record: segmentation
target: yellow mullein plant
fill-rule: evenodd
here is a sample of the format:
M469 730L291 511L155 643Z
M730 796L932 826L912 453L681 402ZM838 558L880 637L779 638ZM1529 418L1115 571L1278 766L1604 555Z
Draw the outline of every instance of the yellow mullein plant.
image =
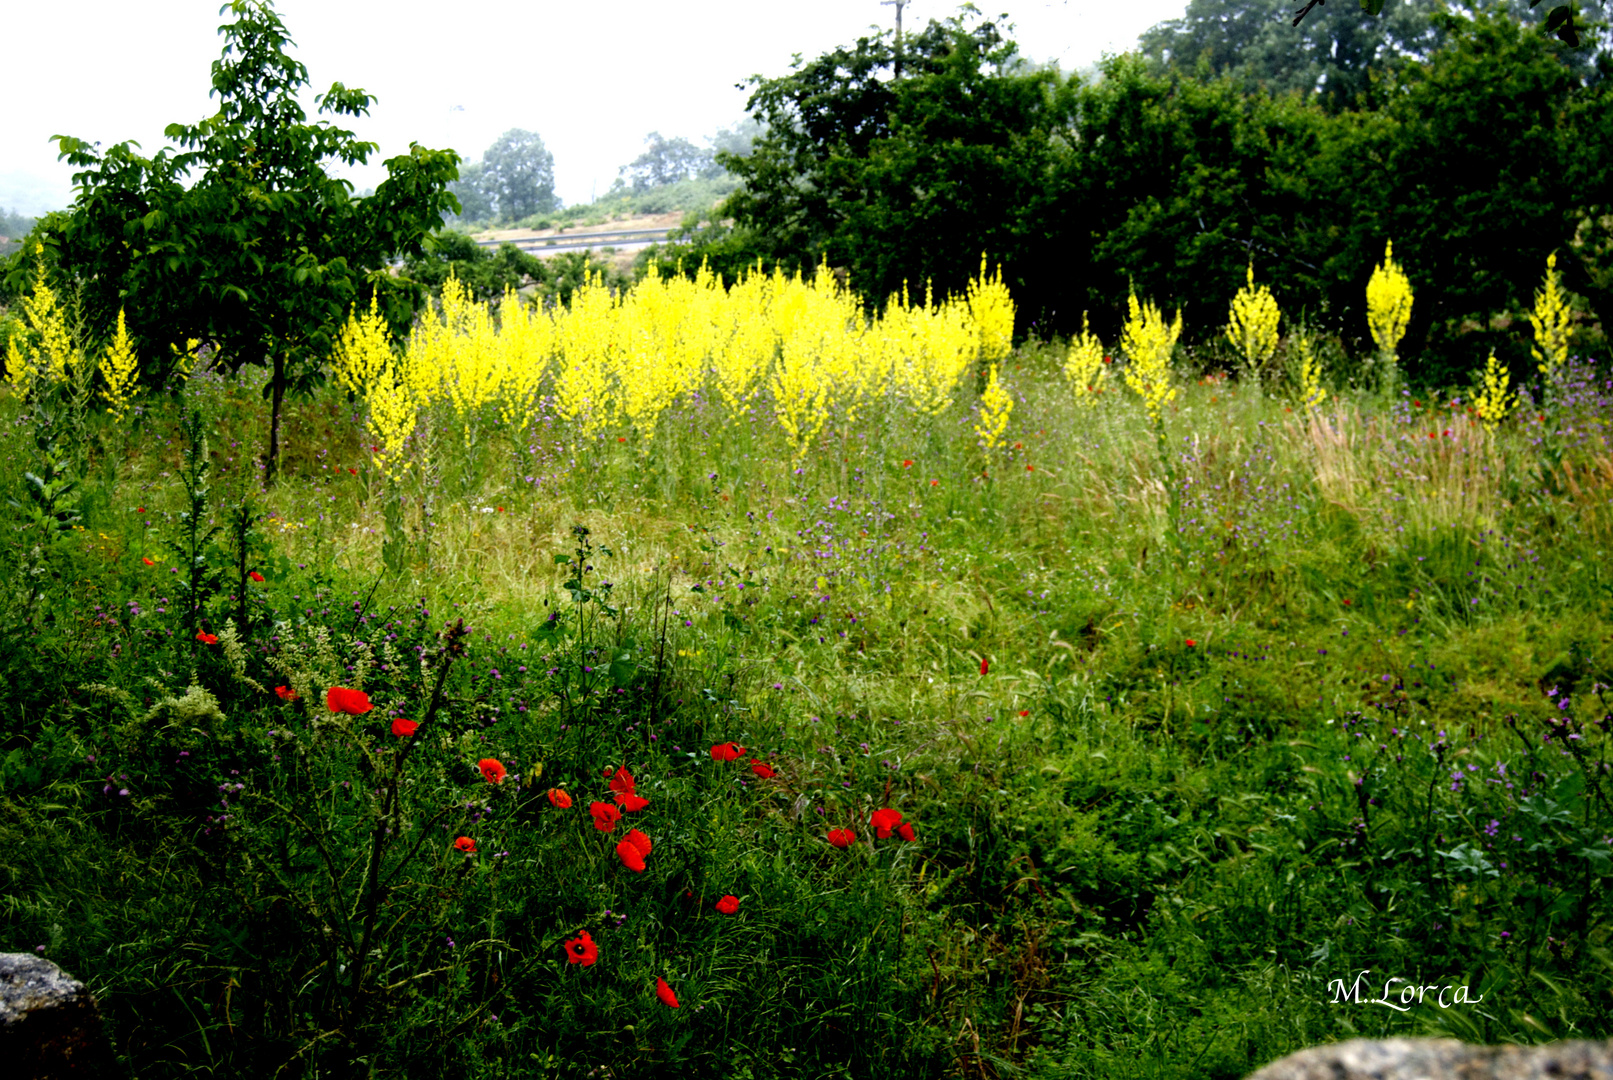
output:
M1121 346L1129 361L1124 373L1127 385L1141 397L1150 420L1157 425L1162 421L1163 409L1176 397L1177 391L1172 382L1170 363L1173 348L1182 330L1182 318L1179 310L1173 323L1167 324L1156 306L1147 302L1139 303L1134 291L1128 298L1129 318L1122 331Z
M372 295L369 311L361 315L356 308L351 309L347 320L338 338L333 360L333 365L340 385L356 397L362 397L387 369L392 357L387 325L379 311L377 295Z
M1530 317L1535 339L1532 354L1542 374L1549 376L1566 361L1570 342L1571 320L1569 306L1560 287L1560 276L1555 268L1557 254L1553 251L1548 257L1543 289L1536 292L1535 305Z
M998 362L1007 357L1011 350L1015 315L1015 305L1002 277L1000 264L994 276L987 278L987 257L983 252L977 277L969 283L967 290L967 303L969 314L978 335L980 357L987 362Z
M1301 396L1302 404L1308 411L1315 410L1326 397L1328 392L1320 383L1320 363L1315 351L1315 343L1309 330L1302 329L1290 335L1290 371Z
M1487 432L1493 435L1501 422L1516 402L1516 395L1508 391L1510 374L1506 367L1499 364L1492 350L1489 356L1481 380L1480 388L1473 402L1474 408Z
M1236 295L1230 305L1229 322L1225 332L1228 339L1239 352L1249 374L1257 375L1260 368L1275 353L1278 342L1279 308L1268 286L1255 287L1252 260L1247 267L1247 284Z
M34 252L38 258L35 280L31 292L20 299L28 332L25 343L19 344L20 335L13 334L7 342L6 378L15 389L27 394L39 381L50 387L64 383L77 369L81 358L74 342L74 334L66 312L46 280L43 249L41 244Z
M138 387L138 362L126 329L125 311L120 308L114 335L101 359L99 367L105 386L103 397L107 404L107 412L119 425L125 420L133 397Z
M1395 349L1408 327L1413 301L1413 293L1407 274L1393 261L1391 241L1386 243L1384 262L1374 269L1366 290L1368 327L1381 355L1388 364L1393 365L1397 360Z
M1096 405L1107 371L1104 362L1103 347L1099 338L1089 332L1087 313L1083 311L1083 328L1081 334L1071 341L1063 369L1079 402L1087 406Z
M980 440L980 445L989 452L1002 441L1014 403L1012 397L1000 384L998 376L999 365L993 361L989 368L987 384L982 394L979 406L979 422L973 427Z

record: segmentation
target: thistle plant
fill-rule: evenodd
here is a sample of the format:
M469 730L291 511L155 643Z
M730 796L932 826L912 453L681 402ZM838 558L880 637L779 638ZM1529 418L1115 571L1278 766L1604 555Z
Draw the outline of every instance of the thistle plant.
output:
M1239 291L1230 305L1229 322L1225 332L1228 339L1239 352L1246 372L1252 376L1258 376L1259 369L1275 353L1278 341L1279 308L1269 288L1263 285L1255 288L1252 261L1248 265L1246 286Z
M1500 365L1492 351L1489 356L1482 376L1480 388L1473 400L1474 408L1487 432L1493 435L1501 422L1516 402L1516 394L1509 392L1508 387L1510 375L1506 367Z
M1530 317L1535 340L1532 354L1539 366L1539 371L1549 380L1567 359L1570 337L1570 310L1560 286L1560 275L1555 269L1556 255L1554 251L1548 256L1546 273L1542 289L1536 292L1535 305Z
M134 395L138 388L138 361L127 333L124 310L120 308L114 335L100 361L99 368L105 386L102 396L107 405L106 413L120 426L126 418Z
M1126 384L1141 397L1150 419L1156 426L1162 423L1163 408L1177 396L1177 390L1172 384L1170 361L1173 348L1182 331L1182 318L1179 310L1173 323L1167 324L1156 306L1148 302L1139 303L1133 291L1128 298L1129 318L1122 331L1121 346L1128 359L1125 375Z
M1095 405L1103 389L1103 382L1107 372L1102 344L1098 337L1090 333L1087 315L1084 311L1082 333L1071 341L1063 369L1079 402L1087 406Z
M1386 243L1384 261L1373 272L1366 290L1368 326L1385 367L1386 377L1392 382L1397 363L1396 347L1406 331L1413 302L1413 293L1408 277L1392 258L1392 240Z
M981 445L987 451L994 449L1002 440L1014 404L1012 396L1000 385L998 374L998 363L991 363L986 386L979 403L979 421L973 426Z

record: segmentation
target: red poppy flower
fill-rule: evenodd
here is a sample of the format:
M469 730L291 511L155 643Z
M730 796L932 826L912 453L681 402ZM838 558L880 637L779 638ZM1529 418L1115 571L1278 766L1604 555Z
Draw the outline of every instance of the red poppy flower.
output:
M643 809L649 805L649 800L630 790L623 792L618 792L615 797L617 803L627 812L636 812Z
M1346 606L1352 606L1352 600L1347 598L1342 600L1342 603Z
M980 666L980 674L983 676L987 674L989 669L989 660L986 658L982 658Z
M476 853L476 843L474 839L466 837L460 837L455 841L454 846L457 850L468 854L472 854Z
M630 870L636 873L642 873L646 867L643 853L633 844L625 839L616 845L616 853L623 864Z
M486 781L495 784L501 783L507 773L506 767L496 759L489 758L478 761L477 766Z
M1020 710L1018 716L1025 717L1030 715L1029 710Z
M148 557L142 557L142 561L145 565L150 566L155 566L156 562Z
M936 479L932 479L930 482L930 486L939 486L940 481Z
M776 771L769 765L753 759L750 763L751 771L760 778L769 779L776 777Z
M905 822L898 827L897 832L901 839L910 842L916 839L915 833L912 824Z
M293 689L287 686L276 686L275 692L279 698L283 701L289 702L297 699L298 695Z
M609 787L613 792L621 793L625 792L630 793L634 790L636 781L629 770L624 766L620 769L615 771L610 780Z
M352 475L356 475L358 470L354 467L349 467L347 471Z
M716 902L716 909L721 913L729 915L736 914L739 906L739 902L738 898L732 895L726 895Z
M251 581L261 583L265 581L264 576L256 570L249 572L248 576Z
M359 690L341 687L331 687L327 692L327 707L330 712L351 715L360 715L371 710L372 706L366 694Z
M592 816L597 830L605 832L611 832L620 818L620 811L614 806L610 804L596 801L591 803L589 809Z
M828 832L827 837L829 842L835 847L845 849L857 840L855 833L849 829L835 829Z
M913 459L905 459L902 463L902 468L907 468L911 467L913 463Z
M584 930L579 933L578 937L565 942L564 946L569 964L580 964L584 966L589 966L596 962L598 952L597 947L588 931Z
M1197 643L1195 639L1188 638L1190 639L1185 639L1185 643L1187 647L1191 648L1196 647Z
M711 747L710 751L713 761L728 762L736 760L745 754L744 748L735 742L729 741Z
M1034 466L1030 464L1026 464L1026 471L1034 471Z
M547 793L547 797L553 806L559 809L569 809L573 805L571 797L564 790L557 788L551 788Z
M877 838L886 839L890 837L894 829L903 822L903 813L893 808L882 808L873 812L870 819L870 824L876 831Z
M408 720L402 717L396 717L391 724L391 733L399 737L409 737L413 735L419 726L419 722Z
M144 513L146 512L144 507L137 507L136 510L137 513Z
M656 994L663 1003L672 1008L678 1008L679 1004L675 994L663 978L658 977L657 982Z
M630 830L624 837L624 842L631 844L644 856L650 855L652 850L652 842L646 834L635 828Z
M196 640L204 644L216 644L219 640L217 636L203 631L199 631L196 636Z
M1451 436L1451 429L1444 429L1443 436L1447 438Z

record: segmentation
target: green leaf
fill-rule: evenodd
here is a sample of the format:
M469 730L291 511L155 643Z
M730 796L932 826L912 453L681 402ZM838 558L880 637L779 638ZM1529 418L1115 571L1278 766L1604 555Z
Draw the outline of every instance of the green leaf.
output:
M1376 16L1380 14L1383 8L1384 0L1360 0L1360 4L1363 11L1371 15Z
M554 556L554 564L569 564L571 560L570 555L558 554Z

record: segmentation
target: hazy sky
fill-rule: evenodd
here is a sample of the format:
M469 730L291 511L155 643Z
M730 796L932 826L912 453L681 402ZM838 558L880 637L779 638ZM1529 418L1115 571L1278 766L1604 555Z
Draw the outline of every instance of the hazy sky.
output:
M619 168L640 154L647 132L701 140L743 118L747 91L735 87L753 74L784 75L795 52L811 58L893 20L894 8L874 0L821 0L800 4L703 0L584 2L485 0L460 6L404 0L383 4L350 0L281 0L276 6L317 93L338 81L377 96L369 117L341 122L381 148L371 165L348 174L359 189L385 178L380 160L406 151L410 142L454 148L473 160L506 129L537 131L555 157L557 192L565 203L586 202L609 187ZM36 1L9 5L4 22L9 48L0 68L0 139L0 207L35 214L65 206L71 200L71 167L57 161L52 135L65 134L106 144L135 139L150 154L165 145L161 129L173 122L193 123L216 110L208 95L211 63L221 55L219 0L83 0L67 6ZM1186 0L978 0L983 14L1007 13L1023 55L1037 61L1056 59L1069 71L1134 47L1138 33L1157 22L1183 15ZM954 2L910 0L902 16L908 29L958 12Z

